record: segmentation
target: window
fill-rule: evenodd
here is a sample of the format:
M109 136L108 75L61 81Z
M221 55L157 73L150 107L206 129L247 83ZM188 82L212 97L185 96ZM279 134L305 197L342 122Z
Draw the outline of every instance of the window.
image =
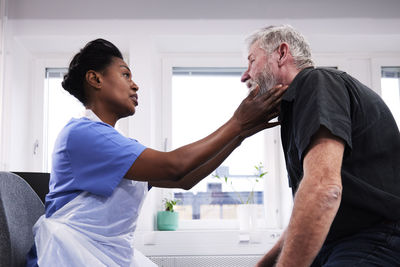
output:
M59 133L71 118L81 118L85 109L81 102L64 89L61 84L64 76L68 70L67 68L46 68L45 69L44 95L43 96L44 100L43 125L43 142L44 146L43 159L43 171L51 172L52 154L55 141ZM121 119L116 124L114 128L122 134L125 135L127 131L127 119ZM60 63L56 65L65 65Z
M45 88L45 92L44 96L45 100L44 127L44 142L45 146L44 170L50 173L51 169L52 155L54 144L59 132L72 117L80 117L84 109L82 104L74 97L62 88L61 84L64 75L68 70L64 68L46 68Z
M237 107L247 94L248 90L239 80L245 68L185 68L173 67L172 88L171 118L172 123L171 150L202 138L214 131L231 117ZM254 203L258 205L259 218L263 217L263 207L264 199L263 194L264 184L262 179L257 179L258 172L254 167L265 160L265 136L263 132L257 134L246 140L224 161L214 174L204 179L189 191L177 189L173 191L174 197L180 200L177 209L180 213L180 219L187 220L236 220L236 206L242 202L247 202L249 197L254 193ZM220 179L213 176L219 174ZM227 177L228 183L224 181Z
M387 66L383 66L381 69L381 95L383 99L390 109L396 121L398 126L400 126L400 66L395 67Z

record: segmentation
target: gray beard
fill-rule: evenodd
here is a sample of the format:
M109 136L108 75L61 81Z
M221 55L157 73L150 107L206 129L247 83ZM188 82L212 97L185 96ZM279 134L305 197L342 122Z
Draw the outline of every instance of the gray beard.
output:
M270 70L266 66L262 72L255 78L256 83L258 83L260 87L260 94L265 94L268 90L272 88L277 84L276 79Z
M277 83L276 79L273 74L269 70L267 66L266 66L262 72L253 79L248 80L246 84L249 89L249 92L253 90L258 84L259 86L259 95L265 94L268 90L274 87Z

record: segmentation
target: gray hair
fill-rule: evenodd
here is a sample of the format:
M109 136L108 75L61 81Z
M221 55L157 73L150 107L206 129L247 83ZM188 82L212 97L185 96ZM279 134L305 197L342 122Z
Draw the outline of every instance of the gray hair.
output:
M289 44L289 49L292 56L297 69L302 69L306 67L315 66L311 56L311 50L309 44L301 34L289 25L280 25L278 26L270 26L259 30L254 33L247 38L248 48L250 48L255 42L259 41L260 47L270 54L279 47L281 43L285 42Z

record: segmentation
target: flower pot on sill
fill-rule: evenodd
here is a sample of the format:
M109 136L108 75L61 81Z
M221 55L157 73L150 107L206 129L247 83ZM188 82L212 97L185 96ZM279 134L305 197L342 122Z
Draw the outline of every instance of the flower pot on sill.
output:
M178 226L179 217L179 213L177 212L163 211L159 211L157 214L157 226L158 230L165 231L173 231L177 230Z

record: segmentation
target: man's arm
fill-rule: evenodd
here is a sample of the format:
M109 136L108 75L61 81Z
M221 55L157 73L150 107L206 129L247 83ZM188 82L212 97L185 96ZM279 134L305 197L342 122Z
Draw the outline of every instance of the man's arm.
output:
M340 205L342 191L341 174L341 168L343 155L345 146L343 140L335 136L328 130L322 126L313 137L303 163L304 176L300 184L294 200L294 206L292 214L283 244L282 250L276 266L310 266L316 256L321 248Z

